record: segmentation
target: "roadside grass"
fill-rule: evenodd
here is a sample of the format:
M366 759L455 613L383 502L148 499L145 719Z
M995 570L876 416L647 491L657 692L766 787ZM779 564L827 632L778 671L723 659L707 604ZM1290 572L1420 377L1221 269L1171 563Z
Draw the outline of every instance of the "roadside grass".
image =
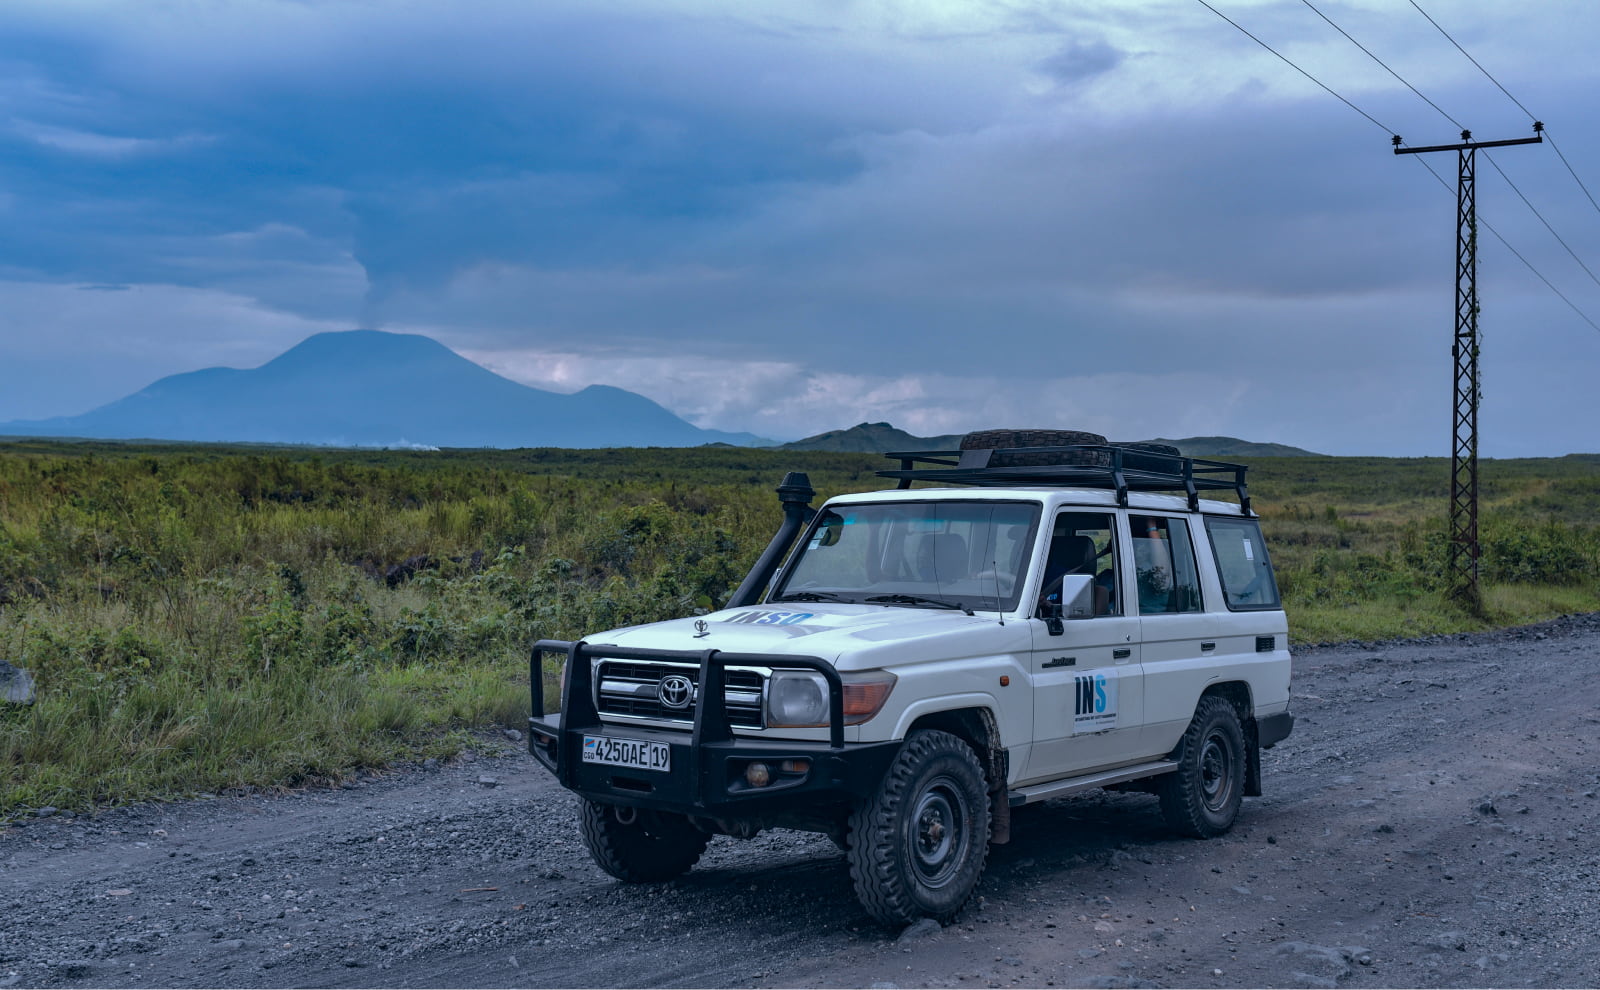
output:
M303 678L284 674L208 684L186 672L171 669L118 690L92 684L45 692L34 706L0 712L0 814L41 806L78 809L148 799L167 799L237 787L286 787L337 780L358 768L378 767L400 760L454 755L472 742L467 727L527 718L525 665L501 664L466 670L317 671Z
M719 608L770 537L780 512L772 491L786 470L807 470L820 496L883 487L877 456L709 448L682 450L393 452L27 441L0 444L0 656L34 673L40 699L32 707L0 706L0 819L44 805L73 809L245 787L300 786L400 760L457 753L485 729L523 726L528 713L527 656L531 643ZM1600 456L1483 462L1483 610L1475 614L1447 598L1444 500L1449 465L1441 459L1281 458L1252 460L1251 491L1264 523L1296 644L1460 632L1600 610ZM546 697L555 697L555 670L545 669Z

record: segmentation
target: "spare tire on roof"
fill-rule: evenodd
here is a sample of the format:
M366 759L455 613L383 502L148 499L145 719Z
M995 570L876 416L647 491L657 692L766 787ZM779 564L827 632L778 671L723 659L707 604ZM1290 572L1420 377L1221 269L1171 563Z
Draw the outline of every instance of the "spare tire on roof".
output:
M967 433L960 442L961 450L1039 447L1057 447L1079 445L1106 445L1105 436L1084 431L1033 429L992 429ZM1030 454L1017 452L994 455L988 464L992 467L1068 464L1099 466L1110 466L1110 454L1104 451L1070 451L1072 452Z

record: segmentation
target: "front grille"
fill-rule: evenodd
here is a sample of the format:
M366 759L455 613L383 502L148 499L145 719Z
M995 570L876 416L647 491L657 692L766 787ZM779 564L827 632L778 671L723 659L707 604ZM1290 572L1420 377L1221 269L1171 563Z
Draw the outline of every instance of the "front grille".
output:
M601 659L596 667L597 707L601 714L692 723L699 701L699 667L691 665ZM725 673L727 718L731 726L761 729L763 723L763 675L755 670L729 668ZM658 692L661 680L671 674L684 675L694 686L694 695L688 707L674 709L661 702Z

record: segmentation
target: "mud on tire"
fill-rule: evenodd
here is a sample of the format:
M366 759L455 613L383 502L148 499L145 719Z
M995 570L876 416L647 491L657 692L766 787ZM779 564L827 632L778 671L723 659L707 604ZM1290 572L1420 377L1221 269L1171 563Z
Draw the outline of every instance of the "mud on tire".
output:
M984 773L973 750L959 738L944 731L926 730L910 734L887 772L876 794L857 807L850 818L847 855L855 891L870 914L885 925L898 926L926 916L948 924L968 902L980 878L988 855L990 816Z
M1202 698L1179 746L1178 770L1161 778L1158 785L1160 806L1167 823L1179 833L1200 838L1211 838L1226 832L1233 826L1241 804L1245 779L1245 742L1238 715L1233 705L1223 698L1211 694Z
M580 813L580 830L585 843L596 864L609 875L626 882L661 882L678 877L693 867L705 850L711 836L693 825L684 815L616 807L585 800Z

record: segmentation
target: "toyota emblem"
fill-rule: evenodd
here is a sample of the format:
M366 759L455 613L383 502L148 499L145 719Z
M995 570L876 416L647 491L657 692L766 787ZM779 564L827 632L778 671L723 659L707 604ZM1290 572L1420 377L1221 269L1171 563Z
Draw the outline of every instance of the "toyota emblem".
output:
M672 674L662 678L658 685L657 695L660 702L667 708L680 710L688 707L693 699L694 691L694 683L687 677L680 674Z
M709 635L709 628L707 622L703 618L695 621L694 626L696 633L695 638L702 638Z

